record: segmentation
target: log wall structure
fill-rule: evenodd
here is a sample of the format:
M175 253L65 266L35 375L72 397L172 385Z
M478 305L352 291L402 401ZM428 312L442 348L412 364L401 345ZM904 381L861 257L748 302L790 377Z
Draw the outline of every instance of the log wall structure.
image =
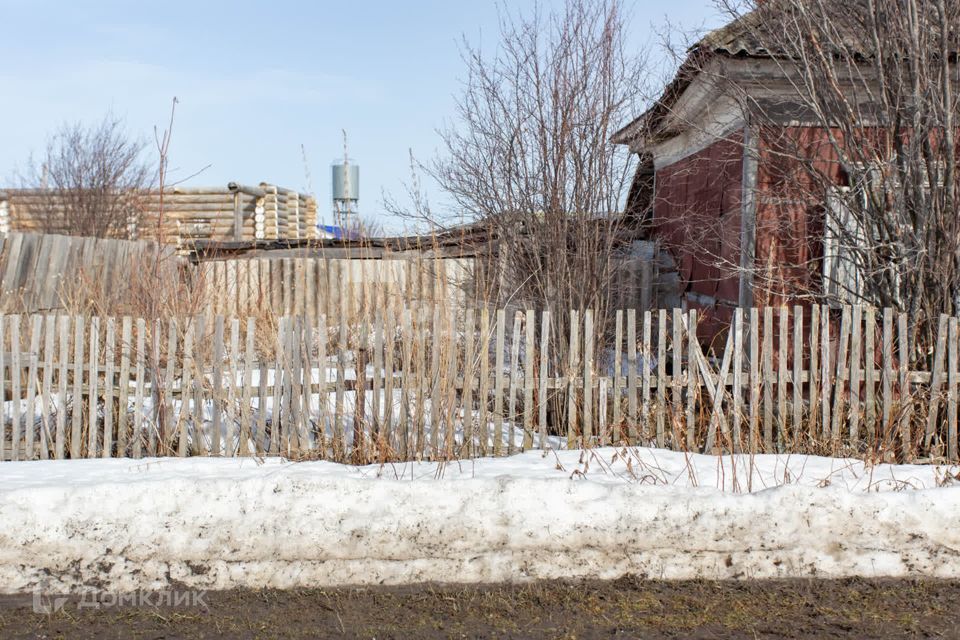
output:
M121 239L147 239L188 247L198 240L210 241L296 240L317 238L317 200L312 196L266 183L253 186L231 183L224 187L175 187L165 190L161 199L159 191L151 191L131 200L134 204L125 229L115 235ZM63 208L49 191L30 189L0 190L0 233L16 232L69 234L70 230Z

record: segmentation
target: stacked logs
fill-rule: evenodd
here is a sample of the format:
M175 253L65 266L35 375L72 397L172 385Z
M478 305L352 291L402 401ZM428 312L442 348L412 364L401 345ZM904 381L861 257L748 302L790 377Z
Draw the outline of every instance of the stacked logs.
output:
M226 188L206 187L174 187L164 191L161 205L160 192L148 191L135 200L138 209L132 212L125 233L126 239L149 239L177 245L189 245L195 240L249 241L261 239L295 239L316 237L317 203L315 197L266 183L253 186L230 183ZM18 231L35 232L50 230L61 233L70 233L62 207L55 204L38 207L37 202L51 203L49 195L36 190L18 190L0 191L0 232Z

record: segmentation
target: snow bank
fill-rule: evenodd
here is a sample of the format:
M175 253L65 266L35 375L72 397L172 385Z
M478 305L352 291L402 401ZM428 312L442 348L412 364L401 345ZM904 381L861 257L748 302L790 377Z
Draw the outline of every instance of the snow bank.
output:
M509 458L445 464L420 463L357 467L322 462L292 463L277 459L185 459L42 461L0 464L0 591L65 591L92 586L112 590L161 589L175 583L198 588L322 586L430 581L482 582L581 577L613 578L626 574L665 579L876 576L960 576L960 528L955 525L960 506L960 487L953 487L957 468L882 465L868 467L856 461L800 456L715 457L694 456L649 449L533 452Z

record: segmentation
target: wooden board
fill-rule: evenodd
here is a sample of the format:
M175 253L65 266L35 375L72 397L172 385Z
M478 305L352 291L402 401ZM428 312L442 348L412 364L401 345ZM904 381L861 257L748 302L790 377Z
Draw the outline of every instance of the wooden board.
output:
M489 404L489 368L491 336L489 322L489 312L488 308L482 308L480 320L479 371L479 379L478 402L479 406L478 417L480 428L479 443L481 456L487 455L490 448L490 436L488 408Z
M803 308L797 304L793 309L793 339L791 384L792 394L792 417L790 446L800 442L800 437L803 431L803 362L804 320Z
M130 371L132 344L132 318L128 316L123 316L121 323L120 361L117 430L117 455L122 457L127 455L129 440L129 411ZM66 376L64 370L63 379L65 385Z
M764 452L773 452L773 434L774 425L773 392L772 388L775 383L772 354L773 348L773 321L772 308L764 308L762 355L763 382L763 440Z
M679 445L686 430L685 417L683 410L683 336L683 312L679 309L674 309L673 313L672 334L673 332L672 349L673 356L672 361L673 368L671 377L672 397L671 411L674 424L679 425L680 433L673 434L673 442ZM690 447L689 441L686 446Z
M524 451L533 448L533 403L535 382L534 377L534 369L535 353L534 349L535 339L535 314L533 310L525 311L524 327L525 331L524 352L523 383L523 438L522 447Z
M860 429L861 370L863 353L862 344L862 307L856 306L852 308L851 324L850 370L849 377L849 412L848 421L850 442L858 440Z
M89 357L88 382L88 412L87 434L88 438L87 445L87 458L93 458L98 456L98 440L97 436L99 420L98 416L99 390L100 334L100 318L95 316L91 320L90 324L89 347L88 351Z
M819 414L819 403L820 383L819 378L820 370L819 366L820 346L819 334L820 330L820 315L821 309L819 305L811 305L810 324L808 350L809 355L808 364L808 409L809 413L807 433L809 440L816 440L818 436Z
M56 407L57 414L54 441L54 458L59 459L64 459L66 451L66 419L68 403L69 346L71 333L72 333L70 316L60 316L58 320L58 329L59 343L58 358L59 364ZM0 398L3 393L2 375L3 363L0 358ZM0 332L0 349L3 348L2 332ZM0 428L0 437L4 436ZM2 459L2 451L0 451L0 459Z
M7 361L6 355L8 350L6 343L6 332L7 319L4 315L0 315L0 398L6 398ZM6 460L7 452L7 447L6 443L8 430L6 416L0 414L0 461ZM57 457L62 459L62 454ZM11 443L15 443L14 439Z
M578 444L577 413L577 387L576 382L579 363L579 319L577 310L570 310L570 316L569 357L567 379L567 448L576 448Z
M869 442L874 442L876 438L876 324L875 311L873 307L867 307L864 311L864 382L865 389L864 398L864 422L866 430L866 437Z
M213 351L211 390L212 398L212 429L210 449L212 455L218 456L223 455L223 448L221 442L224 416L222 406L224 391L222 367L224 355L224 341L225 319L223 315L217 315L214 320Z
M550 330L550 310L543 310L541 317L541 340L539 350L540 361L539 374L538 409L539 447L545 450L548 446L547 436L548 394L549 360Z
M39 362L42 356L40 349L43 326L43 315L32 315L30 319L31 328L26 392L25 439L24 459L29 460L36 459L37 455L35 438L36 432L36 395L40 383L38 375Z
M902 442L902 450L907 461L913 460L914 454L914 444L911 432L912 424L913 403L909 375L909 361L910 347L908 343L909 338L907 317L904 312L898 315L898 340L900 369L899 373L901 402L903 406L900 419L900 431Z
M637 440L638 414L637 383L638 369L636 309L628 309L626 315L626 342L627 378L626 382L627 388L627 433L628 441L634 444ZM650 359L649 352L645 350L642 353L644 366L647 370ZM619 406L619 390L615 389L614 393L615 401ZM647 402L644 402L644 409L648 410ZM648 387L644 387L645 393L649 393ZM644 381L649 382L649 376ZM650 347L645 344L645 349ZM644 429L648 426L644 424Z
M104 350L104 415L102 445L102 457L107 458L114 457L113 444L114 421L115 409L114 404L115 376L116 340L116 321L111 317L106 320L106 326Z
M196 374L193 354L194 336L195 338L194 327L192 323L186 325L184 329L183 356L182 376L180 384L181 402L180 410L177 418L176 436L177 446L176 452L179 457L185 457L188 453L189 432L191 427L199 430L202 416L193 393L193 378ZM122 373L121 380L125 380Z
M612 377L612 394L613 398L612 409L612 420L613 430L611 436L613 442L618 444L625 439L621 431L621 401L623 382L622 370L623 322L623 310L617 310L615 314L614 349L614 359Z
M593 374L594 366L594 325L593 310L587 309L584 313L584 337L583 378L583 407L582 434L584 447L590 447L595 445L594 438Z
M503 408L504 373L505 327L505 312L502 308L496 311L496 330L494 400L493 420L494 424L492 431L493 445L494 456L499 456L502 452L504 419Z
M17 461L21 459L22 442L21 438L22 434L22 409L21 405L22 393L21 385L22 373L22 364L21 360L22 346L20 331L21 317L18 315L10 317L10 367L11 389L13 401L12 414L11 443L10 460ZM80 456L79 449L80 434L79 427L79 416L77 416L76 439L78 450L76 457ZM81 394L77 393L74 398L79 398ZM75 407L75 413L79 411ZM76 362L82 363L81 359ZM79 363L78 368L83 366Z
M845 402L846 394L845 389L849 371L848 362L848 348L851 330L851 310L849 306L844 306L841 313L841 320L838 345L834 386L834 399L833 412L831 417L832 425L832 438L836 443L840 440L841 428L844 423L845 413Z
M658 341L657 364L657 392L656 415L656 437L657 447L666 447L666 431L665 427L667 404L666 396L667 378L666 372L667 334L666 322L667 314L666 310L660 309L658 317Z
M44 365L42 375L41 398L41 425L39 442L40 458L45 460L49 458L51 444L54 438L53 434L54 428L52 423L53 415L53 399L52 392L54 365L54 345L56 334L56 317L48 314L45 318L43 357Z
M744 354L743 337L743 309L735 308L732 327L733 335L733 371L731 395L732 443L732 452L738 454L742 452L741 428L743 405L743 358Z

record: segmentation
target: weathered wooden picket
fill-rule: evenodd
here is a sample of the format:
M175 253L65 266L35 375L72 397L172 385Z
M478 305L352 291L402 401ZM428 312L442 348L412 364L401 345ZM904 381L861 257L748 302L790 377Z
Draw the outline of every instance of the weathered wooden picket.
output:
M423 304L445 304L465 300L467 291L471 288L474 266L472 258L425 257L417 255L404 257L369 259L302 257L225 259L202 262L197 267L203 278L209 309L215 314L246 316L264 308L276 309L284 315L307 316L315 323L320 315L335 317L343 306L367 308L393 306L396 313L405 307Z
M697 312L619 310L602 330L590 310L574 318L563 344L551 343L550 312L426 307L396 309L389 304L351 322L327 321L327 315L240 319L221 316L150 322L128 317L0 316L0 395L6 402L0 429L0 460L167 455L279 455L359 461L501 455L532 448L640 444L708 452L820 451L826 453L880 452L904 458L957 458L958 320L942 316L936 348L925 371L909 369L908 318L885 308L737 309L723 348L708 352L692 337Z

